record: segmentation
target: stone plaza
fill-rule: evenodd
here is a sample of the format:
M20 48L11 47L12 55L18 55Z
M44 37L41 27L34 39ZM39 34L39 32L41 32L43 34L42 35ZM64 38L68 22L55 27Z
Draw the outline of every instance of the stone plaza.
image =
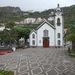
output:
M0 55L0 69L9 70L14 71L14 74L17 75L75 75L75 58L73 58L69 56L68 55L67 50L63 48L29 48L25 49L21 49L17 50L14 52L4 55Z

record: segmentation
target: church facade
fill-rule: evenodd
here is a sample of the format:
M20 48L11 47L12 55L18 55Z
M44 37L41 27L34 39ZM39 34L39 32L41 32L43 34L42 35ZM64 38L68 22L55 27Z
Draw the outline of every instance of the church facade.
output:
M37 28L32 30L30 33L29 37L29 41L30 47L59 47L57 46L63 47L63 32L64 34L63 27L64 26L63 19L63 14L61 8L59 7L59 3L58 5L54 12L54 24L50 23L51 22L45 19L44 20Z

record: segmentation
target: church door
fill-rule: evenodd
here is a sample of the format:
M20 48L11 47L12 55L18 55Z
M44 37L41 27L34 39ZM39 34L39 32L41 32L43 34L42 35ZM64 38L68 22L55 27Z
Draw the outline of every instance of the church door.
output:
M49 39L48 38L44 38L43 41L43 46L44 48L48 48L49 46Z

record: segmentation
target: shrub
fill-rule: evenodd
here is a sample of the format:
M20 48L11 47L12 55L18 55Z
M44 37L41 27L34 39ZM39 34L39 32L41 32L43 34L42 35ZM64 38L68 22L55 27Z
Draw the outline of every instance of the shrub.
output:
M69 56L74 57L75 57L75 51L70 49L68 49Z
M14 72L10 71L8 71L0 70L0 75L14 75Z

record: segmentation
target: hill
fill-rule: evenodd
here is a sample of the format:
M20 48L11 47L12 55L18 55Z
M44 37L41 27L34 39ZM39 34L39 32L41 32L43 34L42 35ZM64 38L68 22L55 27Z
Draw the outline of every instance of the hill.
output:
M65 27L69 26L70 25L75 25L75 5L73 5L68 7L64 7L60 8L63 10L64 21ZM50 10L46 10L39 13L39 12L30 13L29 17L37 17L40 16L38 17L48 18L51 12L55 10L53 9L48 9Z
M20 8L18 7L12 7L8 6L6 7L0 7L0 22L4 22L8 21L12 19L12 20L16 18L16 19L20 18L18 17L22 15L22 12Z
M18 7L0 7L0 22L4 22L11 21L21 20L27 17L33 17L38 18L36 17L48 18L51 12L55 10L53 9L51 9L40 12L36 12L36 11L32 13L33 12L29 13L27 12L26 14L28 13L28 15L27 15L22 15L26 13L24 11L20 11L22 10ZM63 11L64 20L65 26L66 27L70 25L75 25L75 5L74 5L67 7L63 7L61 8Z
M71 5L73 6L61 8L63 9L64 16L63 14L64 17L64 20L65 26L74 25L75 25L75 5Z

